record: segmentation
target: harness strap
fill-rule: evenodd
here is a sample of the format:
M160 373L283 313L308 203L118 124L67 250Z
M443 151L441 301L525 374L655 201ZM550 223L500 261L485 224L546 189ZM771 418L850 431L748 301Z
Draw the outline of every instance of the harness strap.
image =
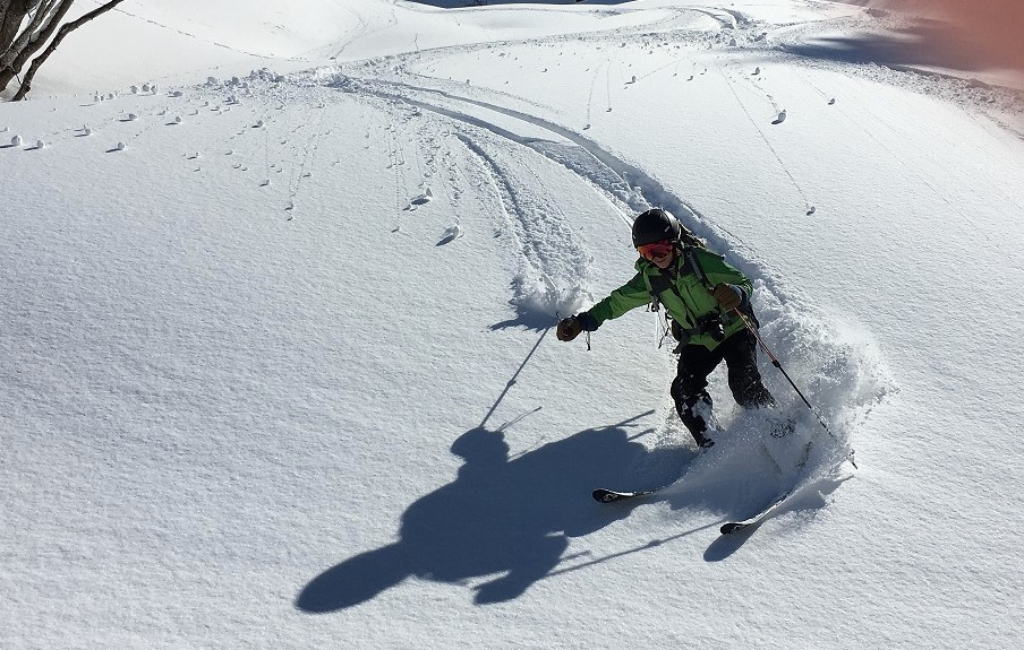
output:
M683 329L684 332L691 335L699 330L700 326L699 320L691 310L687 302L680 293L676 284L674 276L660 271L659 274L653 277L645 273L644 279L651 297L650 311L656 312L659 311L660 303L659 295L664 291L671 290L679 300L683 307L687 312L692 322L698 326L694 329L688 330ZM689 247L684 247L684 255L690 250ZM690 260L689 255L686 260Z

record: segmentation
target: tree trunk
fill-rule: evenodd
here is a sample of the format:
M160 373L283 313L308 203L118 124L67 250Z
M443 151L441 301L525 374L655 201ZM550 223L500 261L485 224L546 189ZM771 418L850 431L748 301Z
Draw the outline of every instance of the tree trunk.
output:
M43 47L59 26L61 21L73 4L75 0L59 0L59 5L53 10L53 14L45 19L45 26L38 34L30 38L23 49L4 54L3 59L7 61L12 53L14 56L13 61L0 67L0 91L5 90L12 78L18 75L30 57L38 50ZM31 0L27 3L34 6L40 4L39 0L32 2ZM22 2L25 0L11 0L15 2Z
M31 88L31 83L38 70L45 61L57 48L61 42L68 34L102 14L112 9L124 0L111 0L103 5L64 25L57 31L57 35L46 49L37 57L33 60L18 91L11 101L21 101Z
M33 5L37 4L40 0L0 0L0 56L6 53L17 36L24 18Z
M28 45L38 39L42 33L50 27L54 20L59 20L62 16L55 16L54 7L64 0L32 0L34 14L30 23L25 27L5 52L0 48L0 69L12 66L14 61Z

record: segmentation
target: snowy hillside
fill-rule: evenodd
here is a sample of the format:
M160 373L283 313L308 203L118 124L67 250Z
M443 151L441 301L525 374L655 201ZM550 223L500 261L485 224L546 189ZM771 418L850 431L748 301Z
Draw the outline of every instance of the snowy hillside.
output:
M79 31L40 73L28 102L0 104L0 287L0 473L6 494L0 513L0 647L438 647L1014 647L1022 634L1024 567L1012 528L1024 518L1020 447L1024 229L1024 100L1015 90L970 80L1013 77L943 59L939 67L837 54L835 38L897 28L906 17L849 3L772 0L703 3L663 0L444 7L464 3L306 0L301 12L262 0L240 13L233 3L138 0ZM826 423L830 436L762 353L762 374L797 430L782 440L766 436L767 420L734 407L722 370L712 377L720 444L701 453L677 419L668 392L676 365L659 316L639 309L570 344L555 340L556 320L591 306L632 276L631 217L652 206L666 208L752 280L762 336ZM722 537L721 524L748 517L793 488L783 508L751 531ZM601 505L590 497L594 487L630 490L664 486L656 495Z

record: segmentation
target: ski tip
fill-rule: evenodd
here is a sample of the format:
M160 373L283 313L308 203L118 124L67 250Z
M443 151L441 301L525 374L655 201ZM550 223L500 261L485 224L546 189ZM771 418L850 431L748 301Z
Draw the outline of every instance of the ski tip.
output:
M617 500L627 495L601 488L593 490L592 494L593 498L600 503L609 503Z
M604 503L609 503L621 500L632 499L639 497L643 497L654 494L663 488L658 488L635 491L617 491L601 488L597 488L592 493L593 498L599 502Z
M728 535L736 533L748 528L750 524L748 524L737 522L729 522L720 527L720 531L722 535Z

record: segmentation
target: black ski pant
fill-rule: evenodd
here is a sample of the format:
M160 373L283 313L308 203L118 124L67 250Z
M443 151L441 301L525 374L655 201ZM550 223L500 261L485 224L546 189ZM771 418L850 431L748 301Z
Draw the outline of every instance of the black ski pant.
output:
M671 393L678 413L682 421L700 446L704 441L712 406L712 400L706 389L709 376L723 359L727 365L729 387L737 403L746 408L775 406L775 400L763 383L757 365L757 341L749 330L744 329L730 336L714 349L709 351L704 345L682 345L678 366L677 375L671 386Z

